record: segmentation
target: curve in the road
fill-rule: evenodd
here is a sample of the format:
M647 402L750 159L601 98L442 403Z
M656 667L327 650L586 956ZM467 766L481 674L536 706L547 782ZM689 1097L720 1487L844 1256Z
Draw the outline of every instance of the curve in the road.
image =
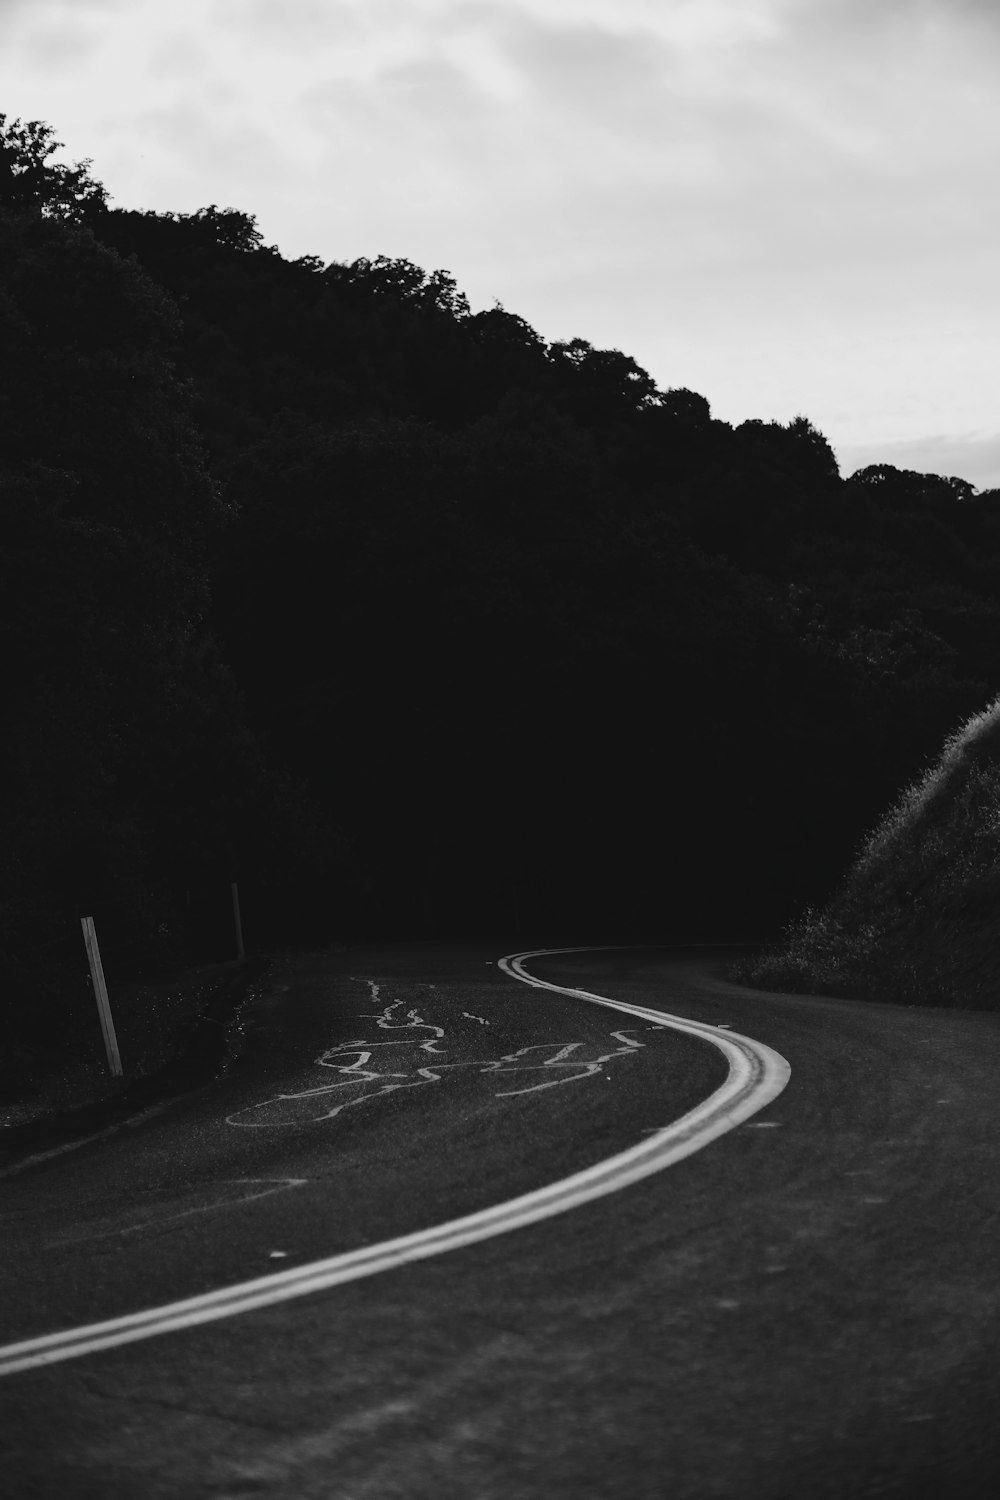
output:
M754 1039L660 1011L538 979L524 969L526 961L541 956L594 950L583 948L536 949L503 957L498 967L520 982L630 1014L658 1025L703 1038L723 1051L729 1066L727 1078L713 1094L683 1116L646 1137L641 1143L561 1180L488 1209L388 1241L158 1307L0 1347L0 1376L214 1321L320 1291L524 1227L622 1189L689 1156L769 1104L784 1088L790 1075L790 1065L777 1052Z

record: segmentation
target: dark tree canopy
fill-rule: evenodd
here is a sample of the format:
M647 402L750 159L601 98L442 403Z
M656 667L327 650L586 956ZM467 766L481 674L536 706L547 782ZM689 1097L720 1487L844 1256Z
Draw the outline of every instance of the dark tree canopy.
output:
M75 223L84 223L106 208L107 196L105 188L90 175L90 158L69 166L49 160L63 146L49 126L40 121L11 120L0 112L0 206L13 210L34 211Z
M0 921L10 954L55 950L86 878L130 912L135 932L179 932L192 952L191 888L240 875L262 937L509 932L514 920L548 935L738 938L773 933L798 906L823 898L872 821L954 725L1000 690L1000 509L962 480L874 466L842 480L830 444L809 420L725 422L683 384L663 389L630 355L577 338L550 342L501 304L474 313L450 273L391 257L285 260L247 212L215 205L187 214L110 209L87 167L52 168L52 131L3 121L5 191L0 208L0 485L7 547L0 577L0 623L16 732L0 746L10 834L0 878Z
M426 310L463 318L469 314L469 305L465 295L458 290L455 280L447 271L437 270L429 273L405 258L396 258L380 255L372 259L363 257L345 265L335 263L327 267L325 274L331 285L350 288L368 298L389 298Z

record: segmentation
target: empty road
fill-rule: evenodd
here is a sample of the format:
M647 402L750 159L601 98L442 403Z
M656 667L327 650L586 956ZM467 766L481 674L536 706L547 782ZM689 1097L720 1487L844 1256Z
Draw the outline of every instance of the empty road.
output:
M0 1153L5 1265L0 1331L0 1472L6 1495L197 1497L614 1497L969 1496L995 1493L1000 1177L995 1111L1000 1018L750 992L723 979L726 954L691 949L562 951L499 967L504 947L427 944L288 956L246 1016L247 1044L230 1074L101 1139L36 1160L15 1143ZM563 992L566 988L619 1001L618 1011Z

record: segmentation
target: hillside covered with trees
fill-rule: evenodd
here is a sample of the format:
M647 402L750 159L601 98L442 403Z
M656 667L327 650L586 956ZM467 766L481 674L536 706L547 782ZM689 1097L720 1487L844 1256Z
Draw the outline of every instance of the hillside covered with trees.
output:
M828 893L877 817L958 725L1000 691L1000 492L881 465L842 477L828 443L809 421L722 423L694 391L662 388L626 354L577 339L551 343L502 305L474 313L450 274L379 256L348 263L285 259L244 212L210 206L190 215L113 209L88 166L55 166L52 130L0 117L0 490L4 514L0 622L6 676L0 924L5 1001L41 1025L79 989L79 913L92 911L123 964L158 965L224 948L228 881L238 877L251 941L519 932L557 940L764 938Z

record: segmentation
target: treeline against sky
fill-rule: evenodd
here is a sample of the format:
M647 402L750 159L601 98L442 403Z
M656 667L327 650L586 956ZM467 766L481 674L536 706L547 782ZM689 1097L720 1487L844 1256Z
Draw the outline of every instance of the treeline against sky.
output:
M8 998L62 995L77 954L80 913L96 913L124 966L226 955L228 881L239 879L249 937L255 944L341 937L494 934L571 940L765 937L828 891L878 816L960 722L1000 690L1000 493L880 465L842 479L827 440L808 422L715 421L706 398L683 388L662 390L628 355L577 340L549 343L503 306L474 313L450 276L397 259L289 260L263 242L251 215L211 207L190 215L113 210L87 170L52 167L51 131L0 119L0 405L4 531L0 604L8 730L1 743L5 838L0 877L0 922Z

